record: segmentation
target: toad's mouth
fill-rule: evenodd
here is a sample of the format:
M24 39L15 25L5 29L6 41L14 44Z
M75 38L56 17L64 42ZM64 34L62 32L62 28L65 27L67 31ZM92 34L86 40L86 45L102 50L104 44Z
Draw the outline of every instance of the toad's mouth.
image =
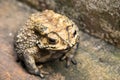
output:
M66 47L62 46L64 47L58 47L51 45L47 45L37 44L37 45L39 48L40 49L48 50L53 51L65 51L65 52L70 50L70 49L74 47L74 45L70 46L67 45Z

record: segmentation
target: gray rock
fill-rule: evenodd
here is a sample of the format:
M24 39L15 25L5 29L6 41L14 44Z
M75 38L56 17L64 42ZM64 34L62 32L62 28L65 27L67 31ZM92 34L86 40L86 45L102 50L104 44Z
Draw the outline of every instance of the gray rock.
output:
M48 9L52 9L59 13L67 15L69 17L74 20L81 30L88 33L89 34L99 38L108 42L120 48L120 0L88 0L19 0L22 1L27 2L29 4L40 10Z

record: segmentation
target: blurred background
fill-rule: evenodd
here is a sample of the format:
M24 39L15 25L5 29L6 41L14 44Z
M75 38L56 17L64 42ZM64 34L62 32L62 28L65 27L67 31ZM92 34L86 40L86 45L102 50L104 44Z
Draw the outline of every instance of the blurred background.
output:
M120 0L0 0L0 53L0 80L119 80L120 78ZM47 70L48 70L52 73L48 75L47 75L45 79L41 79L37 76L31 75L27 73L21 65L21 64L16 62L16 57L13 44L14 42L14 37L19 28L21 28L25 23L28 18L31 14L36 12L46 10L44 9L48 9L53 10L58 13L65 15L71 19L76 23L80 30L80 44L76 57L75 57L78 63L79 64L75 66L73 65L68 69L65 68L65 62L61 62L57 61L46 64L45 65Z

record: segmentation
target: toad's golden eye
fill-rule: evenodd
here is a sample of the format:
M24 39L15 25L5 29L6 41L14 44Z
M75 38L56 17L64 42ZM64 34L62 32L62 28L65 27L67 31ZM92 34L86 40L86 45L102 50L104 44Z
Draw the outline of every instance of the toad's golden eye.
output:
M48 42L51 44L56 44L56 39L50 38L48 38Z

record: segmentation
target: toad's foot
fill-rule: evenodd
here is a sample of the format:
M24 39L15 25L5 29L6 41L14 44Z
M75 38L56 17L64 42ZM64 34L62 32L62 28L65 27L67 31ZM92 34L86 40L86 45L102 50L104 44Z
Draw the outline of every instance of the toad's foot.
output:
M61 58L61 60L66 60L66 67L69 67L71 62L75 65L77 64L76 60L74 59L74 55L75 55L78 48L79 44L76 44L72 49Z
M45 71L42 69L43 65L39 65L41 66L38 66L38 68L40 72L40 76L43 78L46 77L44 76L49 74L49 72Z
M66 67L68 68L70 66L71 62L75 65L77 64L77 62L74 57L75 56L71 54L67 54L60 59L62 60L66 60Z

